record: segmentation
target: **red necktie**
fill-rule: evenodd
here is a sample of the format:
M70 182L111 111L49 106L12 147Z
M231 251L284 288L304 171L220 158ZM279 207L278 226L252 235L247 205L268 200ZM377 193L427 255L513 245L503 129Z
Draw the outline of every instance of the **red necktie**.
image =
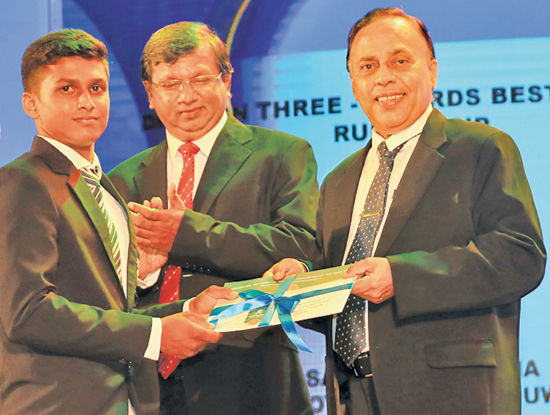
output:
M191 209L193 208L193 193L195 169L195 161L194 157L201 149L192 142L187 142L179 147L178 151L182 154L183 160L183 167L177 189L177 193L184 203L185 207Z
M193 209L193 203L194 173L195 162L194 157L200 149L193 142L186 142L180 146L178 150L183 155L183 167L179 182L177 189L177 193L182 200L186 208ZM177 266L169 265L165 271L165 275L160 294L159 304L169 303L179 300L179 289L181 273L181 268ZM168 377L178 365L181 359L174 356L161 353L159 357L158 365L158 369L163 378L167 379Z

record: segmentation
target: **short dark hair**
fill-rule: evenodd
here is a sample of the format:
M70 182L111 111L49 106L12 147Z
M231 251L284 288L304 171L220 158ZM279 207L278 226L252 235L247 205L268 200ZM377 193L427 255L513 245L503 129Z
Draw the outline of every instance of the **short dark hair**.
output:
M46 66L55 64L61 59L65 57L81 57L87 59L97 59L101 60L109 74L107 58L108 53L105 44L83 30L69 29L65 29L60 31L50 33L40 38L31 44L26 50L23 56L22 63L22 78L24 91L39 94L39 85L41 81L41 77Z
M225 43L205 24L198 22L179 22L164 27L155 32L148 41L144 48L141 59L141 77L143 81L151 81L151 73L152 67L162 63L171 63L176 61L182 56L188 55L192 53L205 42L208 42L212 47L216 57L221 74L224 76L234 71L229 60L229 54Z
M359 20L355 24L350 31L348 38L348 47L346 59L346 65L349 72L349 61L351 46L358 32L364 27L385 17L402 17L416 24L419 28L420 32L426 41L430 54L430 59L435 59L435 52L432 40L428 30L424 23L419 19L413 16L406 14L402 9L396 8L380 8L372 10Z

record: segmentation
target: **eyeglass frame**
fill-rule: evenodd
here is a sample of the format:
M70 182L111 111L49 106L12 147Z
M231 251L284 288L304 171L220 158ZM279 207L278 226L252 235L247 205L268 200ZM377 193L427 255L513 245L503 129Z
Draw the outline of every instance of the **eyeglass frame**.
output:
M206 91L211 90L215 86L215 82L222 77L223 73L221 72L217 75L205 75L197 76L188 80L180 80L175 79L161 82L171 82L171 86L173 86L173 89L168 88L152 81L149 81L149 83L155 86L160 90L167 93L176 92L180 93L183 89L184 84L189 84L193 91ZM194 86L194 82L199 78L209 78L213 81L209 87L202 89L198 89Z

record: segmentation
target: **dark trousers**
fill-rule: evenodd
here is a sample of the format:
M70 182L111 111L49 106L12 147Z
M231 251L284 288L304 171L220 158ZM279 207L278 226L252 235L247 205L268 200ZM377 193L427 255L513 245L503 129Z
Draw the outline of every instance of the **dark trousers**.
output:
M360 378L355 376L354 372L345 365L339 357L335 354L336 363L335 367L339 388L340 402L345 408L345 415L380 415L380 413L374 385L374 380L373 376Z
M347 415L380 415L378 404L374 387L373 377L366 378L360 378L350 379L349 383L350 395L350 399L345 406Z
M163 387L160 388L160 415L189 415L189 411L186 403L184 386L183 377L179 376L169 378L165 381L159 374L159 382L163 382Z

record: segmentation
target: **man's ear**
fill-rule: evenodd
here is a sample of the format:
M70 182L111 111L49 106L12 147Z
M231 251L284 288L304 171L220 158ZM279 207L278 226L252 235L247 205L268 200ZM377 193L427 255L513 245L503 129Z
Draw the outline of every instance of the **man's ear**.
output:
M351 82L352 90L354 98L357 102L359 102L357 98L356 92L355 90L355 86L353 74L350 71L349 74L350 80Z
M30 117L34 119L38 119L40 115L39 112L39 101L35 94L28 92L24 92L22 98L22 103L24 110Z
M152 97L151 86L149 81L142 81L147 93L149 102L149 107L150 109L154 109L154 105L152 101Z
M429 63L429 68L431 80L432 88L432 90L436 88L438 76L438 64L436 60L435 59L431 59Z
M222 80L225 86L227 92L228 98L232 98L232 95L230 91L231 87L232 75L231 73L227 73L226 75L222 77Z

